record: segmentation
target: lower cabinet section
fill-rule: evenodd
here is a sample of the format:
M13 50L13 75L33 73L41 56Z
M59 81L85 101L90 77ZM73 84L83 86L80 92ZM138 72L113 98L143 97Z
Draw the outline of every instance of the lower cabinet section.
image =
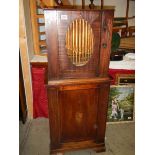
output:
M50 127L50 136L51 146L50 144L51 153L62 152L79 149L83 149L92 148L98 151L105 151L105 143L104 143L106 123L108 102L109 92L109 80L105 80L100 78L100 80L96 79L92 79L92 81L87 82L83 82L76 80L71 82L67 80L64 80L60 82L53 81L52 84L48 84L47 88L48 92L49 121Z

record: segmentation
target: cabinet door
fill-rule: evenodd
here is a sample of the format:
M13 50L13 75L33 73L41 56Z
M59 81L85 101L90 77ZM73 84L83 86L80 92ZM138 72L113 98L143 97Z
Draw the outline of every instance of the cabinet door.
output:
M93 141L99 143L104 143L105 132L106 124L106 120L109 91L109 82L99 84L76 84L57 86L53 86L48 88L48 98L50 131L51 147L54 148L60 148L63 143L72 142L89 141Z
M69 78L67 79L74 78L94 77L98 76L99 65L100 49L100 42L101 34L100 36L101 28L101 15L100 11L88 11L80 10L82 11L68 10L45 10L45 19L46 35L47 40L48 52L48 70L49 80L58 79Z
M88 88L90 89L65 90L60 92L60 103L61 123L61 142L74 141L86 140L93 139L96 137L96 130L97 124L96 126L97 117L98 97L98 88Z

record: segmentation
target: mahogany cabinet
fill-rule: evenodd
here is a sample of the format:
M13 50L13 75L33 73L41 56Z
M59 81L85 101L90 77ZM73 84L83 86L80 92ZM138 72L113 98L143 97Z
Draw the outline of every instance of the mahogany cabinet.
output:
M112 30L112 23L114 11L114 7L105 7L102 9L79 9L75 8L69 9L50 8L44 10L45 20L46 37L48 52L48 82L47 86L48 96L49 120L50 128L50 150L51 154L73 150L91 148L97 151L105 151L105 138L106 120L110 83L110 79L108 76L109 59L110 55Z

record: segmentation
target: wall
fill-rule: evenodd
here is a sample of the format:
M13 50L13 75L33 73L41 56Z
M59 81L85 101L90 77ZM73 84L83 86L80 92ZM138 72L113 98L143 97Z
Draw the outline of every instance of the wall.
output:
M114 16L117 17L124 17L126 16L126 12L127 0L104 0L104 5L108 5L115 6L115 12ZM130 1L129 8L129 17L135 16L135 1ZM70 0L73 4L73 1L74 1L74 4L77 5L81 5L82 3L82 1L81 0ZM94 0L94 4L97 6L100 6L101 2L100 0ZM131 26L135 25L135 23L134 19L130 20L129 21L129 26ZM90 4L90 0L85 0L85 4L88 5Z
M23 0L23 5L25 17L26 32L26 34L28 38L27 42L28 46L27 49L28 47L28 53L30 61L33 57L34 53L33 42L32 29L31 22L30 13L29 0Z

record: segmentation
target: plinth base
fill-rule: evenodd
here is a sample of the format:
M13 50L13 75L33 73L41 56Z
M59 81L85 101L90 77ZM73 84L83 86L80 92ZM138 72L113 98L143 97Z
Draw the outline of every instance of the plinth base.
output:
M103 143L96 143L92 141L84 141L82 142L71 142L63 144L62 144L60 148L56 149L51 149L50 151L51 155L63 155L65 152L72 151L87 149L92 149L97 153L101 152L105 152L106 148L105 149L105 144Z

